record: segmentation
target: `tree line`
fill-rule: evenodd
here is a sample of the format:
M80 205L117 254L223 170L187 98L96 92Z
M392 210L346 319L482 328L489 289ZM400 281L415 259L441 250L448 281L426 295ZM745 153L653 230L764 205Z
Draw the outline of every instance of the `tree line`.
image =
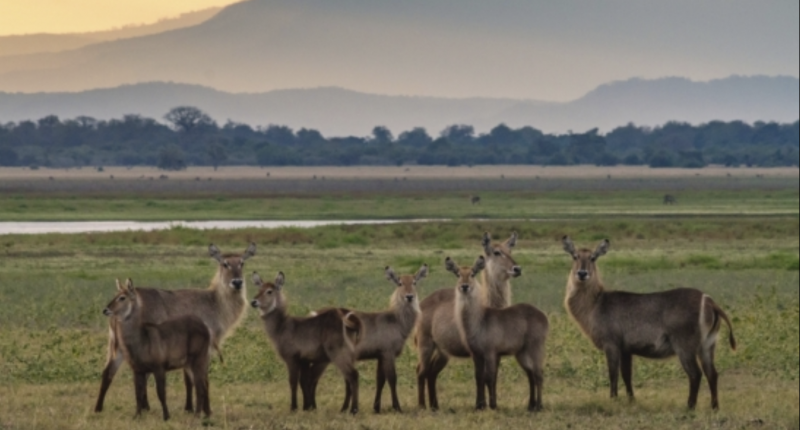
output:
M164 122L136 115L127 115L120 119L100 120L85 116L64 120L55 116L0 125L0 166L56 167L57 168L112 165L133 166L156 166L168 170L180 170L188 166L257 165L265 166L366 165L482 165L505 164L560 165L594 164L606 166L623 165L698 168L711 164L731 166L798 166L800 157L800 133L797 121L791 124L768 122L745 123L715 121L699 125L675 122L652 128L627 124L602 135L597 129L582 133L546 134L532 127L513 129L502 123L487 133L478 134L471 125L451 125L434 137L422 128L414 128L395 135L386 127L376 126L369 136L326 137L316 130L304 128L296 131L286 126L255 127L230 121L221 126L200 109L183 105L170 110L164 117Z

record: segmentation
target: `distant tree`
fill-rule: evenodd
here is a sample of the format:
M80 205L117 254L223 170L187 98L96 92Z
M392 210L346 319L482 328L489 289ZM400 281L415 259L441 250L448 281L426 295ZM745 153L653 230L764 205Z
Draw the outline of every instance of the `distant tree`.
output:
M454 143L459 144L471 143L474 141L475 131L473 126L465 125L451 125L443 130L440 135L440 137L444 138Z
M164 116L164 119L171 123L176 131L186 134L190 134L195 131L206 126L217 126L212 118L198 108L187 106L180 106L172 109Z
M227 161L228 157L227 153L224 146L220 143L213 143L208 146L207 151L207 155L209 160L215 171L218 169L219 165L223 164Z
M418 127L408 131L403 132L398 136L397 142L401 145L405 145L415 147L424 147L430 144L433 140L424 128Z
M674 158L669 152L663 150L659 150L650 157L648 161L649 166L653 168L661 168L674 167L675 163Z
M322 144L326 142L326 140L320 132L316 130L303 128L296 133L296 139L298 143L305 145L311 145Z
M394 137L391 131L387 127L383 126L378 126L373 128L372 133L373 138L373 142L379 144L388 144L394 142Z
M186 168L185 158L182 150L173 144L159 150L158 162L157 167L163 170L182 170Z
M292 145L296 141L294 132L290 127L284 126L270 125L264 132L263 134L267 141L283 145Z
M0 166L16 166L18 162L19 158L16 152L9 148L0 148Z
M622 160L622 164L630 166L635 165L639 165L643 164L643 163L640 157L636 154L629 154Z

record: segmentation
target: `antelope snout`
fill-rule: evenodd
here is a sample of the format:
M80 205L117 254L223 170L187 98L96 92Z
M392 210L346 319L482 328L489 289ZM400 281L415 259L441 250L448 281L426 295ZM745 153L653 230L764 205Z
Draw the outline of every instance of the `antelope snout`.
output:
M232 285L234 289L239 290L242 288L243 284L243 280L241 279L234 279L231 281L231 285Z
M415 296L413 295L406 295L405 297L408 303L412 303L414 299Z
M250 304L252 308L258 308L259 306L259 302L256 300L252 300Z
M111 313L110 309L106 308L102 311L105 316L111 316L112 312Z
M579 270L577 273L579 280L584 281L588 279L589 275L588 271L584 270Z
M522 270L521 267L517 266L514 266L512 269L513 275L514 277L518 277L522 274Z
M460 287L460 288L463 293L467 293L469 290L469 284L462 284Z

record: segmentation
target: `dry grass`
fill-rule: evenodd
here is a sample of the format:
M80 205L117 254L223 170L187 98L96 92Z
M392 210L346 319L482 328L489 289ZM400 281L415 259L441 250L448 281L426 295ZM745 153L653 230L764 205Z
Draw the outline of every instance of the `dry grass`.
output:
M169 172L152 167L105 167L101 173L96 168L88 167L80 169L55 169L41 168L34 170L24 167L0 167L0 180L31 179L82 179L86 180L107 179L112 176L116 179L157 179L164 174L171 179L190 180L211 178L215 180L232 179L259 179L269 177L275 179L309 179L313 177L331 179L391 179L398 178L419 179L529 179L537 178L550 179L574 178L579 179L606 178L610 175L615 178L660 178L725 177L729 176L738 178L762 176L767 177L799 177L800 170L794 167L782 168L734 168L715 166L699 169L684 169L676 168L654 169L644 166L621 166L611 167L589 166L541 166L513 165L505 166L446 167L442 166L360 167L267 167L263 168L250 166L222 167L215 171L212 167L190 167L183 171Z

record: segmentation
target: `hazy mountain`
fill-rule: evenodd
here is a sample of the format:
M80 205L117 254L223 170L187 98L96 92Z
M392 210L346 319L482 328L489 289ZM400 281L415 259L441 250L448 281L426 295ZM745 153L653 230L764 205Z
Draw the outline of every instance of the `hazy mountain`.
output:
M198 25L152 35L96 44L67 52L5 57L0 62L0 91L76 91L154 81L168 81L202 85L229 92L261 92L290 88L342 87L368 93L467 97L480 96L568 100L576 98L602 83L634 76L646 77L685 76L703 80L734 74L798 75L797 3L784 0L727 0L650 2L638 0L445 0L251 0L226 7L214 17Z
M217 14L222 8L210 8L202 10L186 13L174 18L167 18L151 24L131 26L105 31L68 34L39 34L4 36L0 36L0 57L5 56L57 52L77 49L88 45L107 41L151 35L181 28L193 26L202 23Z
M179 105L197 106L222 124L229 120L260 126L272 124L287 125L295 129L315 128L327 136L348 135L367 135L375 125L386 125L396 133L421 125L434 135L450 124L473 124L478 131L487 131L501 122L516 127L529 125L546 132L582 131L597 127L604 131L632 122L638 125L658 126L674 119L695 124L716 120L770 121L795 122L800 116L800 87L798 79L783 77L733 77L709 82L695 82L679 78L622 81L603 85L574 102L554 103L508 99L453 99L426 97L403 97L374 95L334 88L276 91L258 94L232 94L194 85L159 83L149 83L75 93L40 93L36 94L0 93L0 123L40 118L53 114L65 119L85 115L101 119L119 118L127 114L137 114L161 120L168 110Z

